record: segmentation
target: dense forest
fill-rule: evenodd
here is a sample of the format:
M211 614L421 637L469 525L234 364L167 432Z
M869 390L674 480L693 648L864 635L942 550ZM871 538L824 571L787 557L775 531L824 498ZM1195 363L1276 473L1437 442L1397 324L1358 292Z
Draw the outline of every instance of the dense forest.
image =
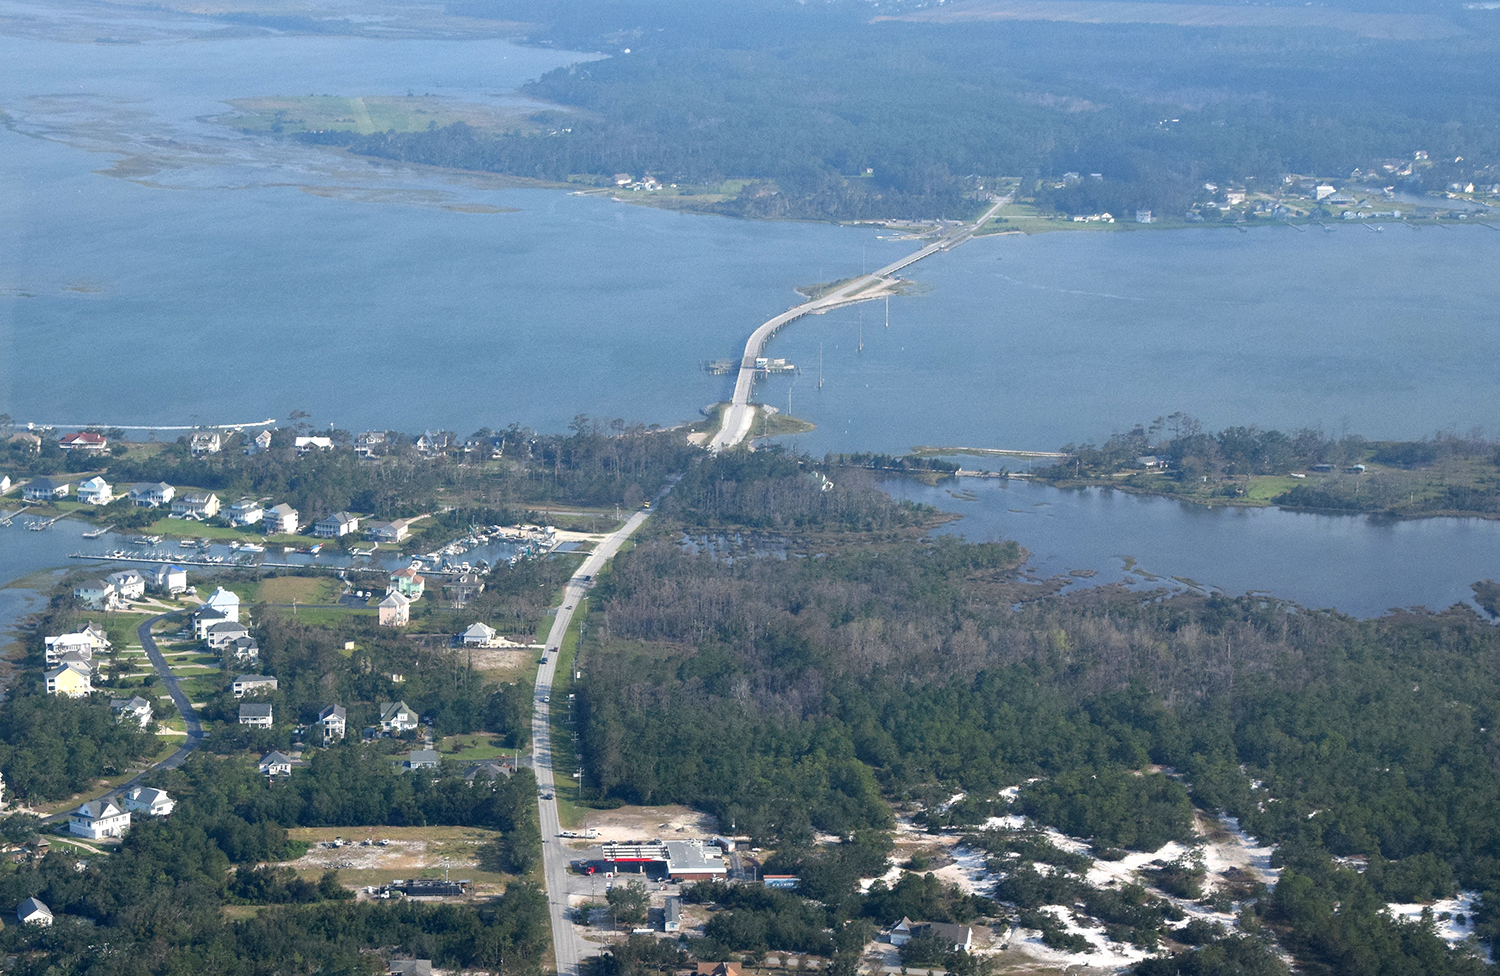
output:
M56 852L0 875L0 900L9 905L37 895L59 916L51 928L9 925L0 932L0 950L9 954L7 971L24 974L258 974L294 972L384 973L384 959L368 951L374 946L424 957L446 967L496 967L503 956L510 972L541 973L550 942L545 895L529 882L513 882L502 897L481 905L354 902L333 871L314 884L258 864L299 854L302 848L288 840L284 825L299 822L280 796L298 789L300 774L286 788L272 787L243 759L227 761L201 757L157 781L179 799L171 817L139 819L114 855L79 862L77 853ZM535 832L534 786L528 776L486 787L439 782L431 790L464 801L434 822L478 823ZM306 775L331 802L317 817L347 824L404 822L399 801L378 790L366 795L362 778L336 785L337 775L321 769ZM479 807L530 809L530 822L479 812ZM270 906L226 921L221 909L230 903ZM330 752L334 766L356 746ZM380 776L368 767L360 777Z
M1269 936L1333 973L1479 972L1479 961L1444 947L1427 929L1383 915L1385 902L1432 899L1462 887L1483 892L1480 930L1488 939L1500 931L1500 831L1493 817L1500 795L1493 728L1500 632L1466 608L1361 621L1264 599L1149 595L1100 588L1057 599L1015 579L1016 547L922 538L919 529L873 531L847 527L836 507L800 526L796 552L733 559L683 548L680 539L711 527L690 522L721 477L736 481L735 500L776 492L796 462L706 461L667 512L679 518L624 556L600 589L600 607L580 656L586 673L578 692L586 790L602 801L693 803L778 848L779 863L820 879L815 896L835 914L829 933L864 915L854 882L885 864L873 840L903 810L945 827L975 826L1007 809L1091 841L1097 858L1193 836L1193 810L1232 815L1255 837L1278 846L1283 875L1269 896L1244 893L1241 933L1213 936L1182 960L1183 972L1276 971L1224 968L1247 954L1262 965ZM1172 920L1162 906L1092 892L1068 870L1037 873L1024 865L1058 860L1031 840L996 838L997 853L1020 857L992 896L1040 927L1048 905L1094 902L1095 916L1128 938L1151 944ZM719 934L800 931L791 916L779 923L726 920ZM755 505L715 508L713 528L725 531L742 510L754 528ZM1161 883L1192 891L1195 868L1167 865ZM852 839L831 849L813 843L815 831ZM941 801L956 789L972 799L945 811ZM1025 785L1010 806L999 791Z
M422 132L362 136L333 131L304 133L299 138L387 159L608 187L618 172L716 192L712 203L689 204L736 216L829 219L969 217L1000 176L1018 177L1044 208L1086 213L1146 208L1179 216L1204 196L1205 181L1274 190L1288 172L1336 177L1426 150L1433 165L1410 176L1410 190L1443 189L1453 180L1492 181L1500 153L1500 92L1489 69L1500 47L1493 19L1467 17L1456 37L1439 40L1373 40L1340 32L1017 21L948 24L871 20L872 13L902 13L861 3L760 2L710 5L594 1L560 7L527 0L467 0L448 9L473 16L528 23L531 41L612 55L549 72L524 91L561 107L535 115L525 130L487 135L460 123ZM1067 173L1100 173L1099 181L1056 182Z

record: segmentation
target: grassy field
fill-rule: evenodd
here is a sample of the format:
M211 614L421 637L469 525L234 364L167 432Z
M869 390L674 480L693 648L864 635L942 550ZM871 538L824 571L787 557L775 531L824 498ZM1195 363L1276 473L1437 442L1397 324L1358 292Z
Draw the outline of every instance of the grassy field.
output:
M437 748L444 758L465 763L514 756L514 750L505 748L500 738L488 733L444 736L439 742Z
M309 131L347 131L366 135L394 130L399 133L423 131L433 126L441 127L460 122L485 131L509 131L532 128L521 111L507 112L492 107L455 102L448 99L429 96L386 96L344 97L325 95L249 98L229 101L238 113L219 119L243 131L288 134Z
M581 823L589 811L577 805L580 780L574 779L572 774L578 769L573 738L574 727L566 722L569 716L568 695L572 692L574 667L581 635L580 625L587 620L590 605L588 598L580 600L560 648L550 698L549 720L553 752L552 761L555 794L560 825L571 829Z
M275 603L279 604L304 603L332 604L337 602L342 593L342 587L337 580L328 576L279 576L245 584L236 584L232 587L240 596L243 601L250 603Z

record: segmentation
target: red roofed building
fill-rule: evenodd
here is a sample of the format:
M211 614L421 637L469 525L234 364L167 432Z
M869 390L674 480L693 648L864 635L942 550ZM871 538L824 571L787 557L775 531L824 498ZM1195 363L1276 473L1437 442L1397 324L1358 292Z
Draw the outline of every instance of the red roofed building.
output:
M102 435L85 431L67 435L61 438L59 447L64 450L79 450L92 453L103 452L107 446L107 439Z

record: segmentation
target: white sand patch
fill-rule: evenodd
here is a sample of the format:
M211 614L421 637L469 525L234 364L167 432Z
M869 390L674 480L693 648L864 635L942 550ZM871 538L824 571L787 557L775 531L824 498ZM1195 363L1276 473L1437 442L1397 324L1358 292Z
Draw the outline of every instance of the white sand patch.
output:
M966 894L988 895L996 880L996 876L990 873L986 863L989 855L960 844L955 844L949 853L954 862L932 872L936 877L945 882L958 885Z
M1155 861L1171 862L1191 849L1175 841L1168 843L1155 852L1130 852L1120 861L1096 860L1085 876L1088 883L1096 887L1144 882L1135 873Z
M891 866L888 871L878 878L866 878L860 880L860 890L862 894L867 894L873 883L877 880L883 881L887 887L892 887L899 881L904 871L896 862L895 858L887 859Z
M988 818L981 828L982 830L997 829L1024 829L1028 824L1027 818L1017 815L1007 815Z
M939 808L942 812L946 812L952 808L955 804L963 800L968 795L962 791L953 795L945 802Z
M1043 944L1040 932L1019 928L1011 942L1011 946L1036 960L1058 966L1069 967L1074 965L1105 969L1118 969L1131 965L1149 957L1152 953L1132 945L1108 942L1103 928L1085 928L1076 924L1068 911L1054 908L1042 908L1061 921L1063 927L1071 934L1082 935L1093 948L1093 952L1070 952L1049 947Z
M1274 885L1280 874L1280 869L1271 866L1274 847L1260 845L1244 832L1236 817L1224 817L1221 822L1222 828L1229 836L1218 840L1206 841L1203 847L1205 863L1211 880L1219 876L1230 867L1235 867L1250 874L1265 884Z
M1477 892L1463 891L1453 898L1439 900L1429 904L1415 903L1395 903L1387 905L1387 909L1394 917L1419 921L1425 910L1430 908L1434 919L1434 930L1439 937L1451 944L1461 943L1474 935L1474 916L1475 904L1479 897ZM1493 963L1490 955L1481 950L1482 957ZM1465 918L1461 924L1457 919L1461 914ZM1449 915L1447 919L1441 918L1444 914Z

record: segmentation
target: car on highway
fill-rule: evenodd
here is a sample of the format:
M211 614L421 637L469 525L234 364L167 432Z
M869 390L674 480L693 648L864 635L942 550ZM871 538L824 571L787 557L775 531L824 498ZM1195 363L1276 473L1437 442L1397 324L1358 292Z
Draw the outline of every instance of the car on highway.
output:
M575 606L571 604L567 605L566 605L564 609L568 610L572 610Z
M543 695L541 700L545 703L550 703L550 696L544 695Z

